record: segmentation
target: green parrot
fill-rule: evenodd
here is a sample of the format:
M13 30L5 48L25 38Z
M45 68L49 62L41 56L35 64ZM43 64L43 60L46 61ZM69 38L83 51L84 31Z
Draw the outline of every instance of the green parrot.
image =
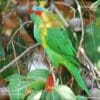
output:
M87 94L89 93L87 88L83 80L82 79L82 78L78 69L79 63L76 59L76 52L71 42L71 41L68 36L68 32L67 29L64 29L64 25L60 18L55 14L44 8L42 8L38 6L33 9L33 13L31 10L31 15L30 13L31 18L34 23L34 37L36 38L37 42L39 42L44 49L50 60L54 67L54 68L58 68L59 65L62 65L66 67L69 72L73 75L78 84Z

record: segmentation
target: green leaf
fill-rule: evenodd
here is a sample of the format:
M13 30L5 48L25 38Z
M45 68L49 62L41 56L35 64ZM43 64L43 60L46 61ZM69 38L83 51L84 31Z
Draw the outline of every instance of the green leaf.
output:
M8 88L9 90L10 99L13 100L24 100L25 97L28 89L29 89L29 87L32 83L24 81L20 82L19 82L15 80L14 82L14 80L12 81L11 81Z
M33 91L33 93L32 93L28 96L27 100L40 100L40 99L42 92L43 91Z
M24 99L26 95L27 90L29 89L30 90L35 90L33 91L37 90L35 91L39 90L44 89L45 83L45 82L41 80L37 80L32 82L33 81L22 81L15 79L16 80L11 80L10 84L9 82L9 88L8 86L9 92L9 93L11 100L20 100L24 100ZM15 98L16 98L17 99L15 99Z
M42 96L41 94L41 99L39 100L46 100L46 97L48 93L47 91L43 91Z
M96 18L99 17L100 17L100 5L96 10Z
M42 95L41 98L41 100L76 100L76 98L74 94L69 87L68 87L64 85L59 85L55 87L54 87L52 91L50 92L49 92L45 90Z
M14 74L12 75L7 77L6 80L8 81L21 80L25 79L25 77L19 74Z
M34 89L35 90L39 90L44 89L45 85L45 81L44 80L40 80L36 79L38 80L32 81L34 82L30 81L31 83L30 88Z
M62 99L63 100L76 100L76 98L74 94L70 88L65 85L60 85L56 87L55 88L57 92L58 92Z
M62 99L61 98L61 97L57 91L55 90L54 90L51 92L44 91L41 97L41 100L64 100Z
M87 54L90 59L95 65L96 67L100 69L100 17L97 17L95 21L93 22L94 23L85 27L85 37L84 42L85 50Z
M28 73L27 78L31 80L44 80L44 82L47 78L49 73L49 71L45 69L37 69L35 70L34 70Z
M32 82L31 88L36 89L34 90L39 90L44 89L45 85L45 83L47 79L49 73L48 70L44 69L37 69L35 70L34 70L28 73L27 75L27 79Z
M24 100L24 97L25 99L27 89L35 90L39 90L44 89L45 85L45 82L48 76L49 72L47 70L43 69L36 69L38 70L33 70L33 71L28 73L27 77L21 76L23 75L15 74L6 78L6 80L10 81L9 85L9 89L8 87L9 90L9 93L11 100Z

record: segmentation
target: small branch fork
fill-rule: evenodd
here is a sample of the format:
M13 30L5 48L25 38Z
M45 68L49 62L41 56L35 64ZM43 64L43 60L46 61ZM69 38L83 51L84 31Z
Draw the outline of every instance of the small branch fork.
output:
M8 64L5 66L4 65L2 69L0 69L0 73L2 73L3 72L14 64L17 62L15 61L18 61L20 59L31 50L40 45L39 44L38 42L37 44L35 44L26 49L25 51L18 56Z
M93 65L89 63L91 63L85 52L85 50L84 50L82 45L84 40L84 33L85 35L84 30L84 24L81 10L81 7L78 1L79 0L75 0L77 5L77 7L80 17L81 21L82 33L79 45L77 55L77 57L81 63L82 61L81 62L80 57L81 55L83 59L81 59L85 61L84 62L88 69L89 69L91 69L94 75L95 77L95 74L93 68L91 68L94 66ZM89 68L90 66L91 65L92 65L92 67L90 68Z
M68 27L69 25L66 21L64 17L63 17L61 13L58 9L53 3L52 5L52 9L53 7L55 11L59 17L63 22L65 25L65 27Z
M21 25L15 32L15 34L14 32L8 44L9 45L13 40L15 36L20 30L22 27L23 29L23 26L27 24L32 23L32 21L27 21L22 24Z
M81 8L80 4L79 4L78 0L76 0L77 8L80 16L82 29L82 33L79 45L77 56L79 59L79 55L81 51L79 50L81 50L84 39L84 24L82 15Z
M12 45L14 56L15 60L17 56L15 46L13 42L12 41ZM20 74L20 69L18 65L18 62L16 60L16 65L18 73Z
M100 6L100 0L96 0L94 3L93 2L90 8L90 9L95 10L99 7L97 6Z

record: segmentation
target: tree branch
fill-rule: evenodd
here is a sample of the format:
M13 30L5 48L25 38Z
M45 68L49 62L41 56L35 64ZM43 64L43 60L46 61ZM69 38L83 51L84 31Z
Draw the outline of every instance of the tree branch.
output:
M70 26L69 25L66 21L64 17L63 17L61 13L53 3L52 5L55 11L58 15L61 20L62 20L66 27Z
M84 33L85 35L84 30L84 24L81 10L81 7L78 1L79 0L76 0L77 8L80 16L82 27L82 33L79 45L77 55L77 57L82 64L82 60L81 62L80 59L81 55L84 61L86 67L87 65L87 68L89 68L93 75L93 79L94 77L96 80L96 76L95 71L96 73L95 68L93 64L90 60L86 54L86 53L82 45L84 40ZM83 65L84 65L84 64L83 63Z
M22 24L21 25L15 32L15 34L14 32L8 44L9 45L11 43L15 36L21 28L25 25L29 23L32 23L32 21L27 21Z
M82 46L82 44L84 40L84 24L82 15L81 8L80 4L79 4L78 0L76 0L77 7L81 21L82 33L80 41L78 50L77 55L78 59L79 58L80 50Z
M17 56L15 46L12 40L12 47L15 60ZM16 60L16 65L18 73L20 74L20 69L18 65L18 62Z
M2 69L0 69L0 73L1 73L6 70L6 69L10 67L15 63L17 62L15 61L18 61L20 59L27 53L32 49L33 49L38 46L39 46L39 43L38 43L34 45L33 45L28 48L22 53L18 56L17 55L16 59L12 60L10 63L5 66L4 65Z

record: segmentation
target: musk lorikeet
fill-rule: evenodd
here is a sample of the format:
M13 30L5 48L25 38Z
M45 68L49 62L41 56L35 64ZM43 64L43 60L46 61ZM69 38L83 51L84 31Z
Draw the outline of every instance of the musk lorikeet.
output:
M78 84L87 94L89 93L87 88L83 80L82 79L82 78L78 69L79 63L76 59L75 56L76 56L76 52L71 42L71 41L68 36L68 31L63 28L64 24L62 22L57 16L57 15L44 8L42 8L38 6L34 8L30 15L32 20L34 23L34 35L38 43L39 42L41 44L49 58L54 67L55 68L56 68L60 65L62 65L66 67L69 72L73 75Z

